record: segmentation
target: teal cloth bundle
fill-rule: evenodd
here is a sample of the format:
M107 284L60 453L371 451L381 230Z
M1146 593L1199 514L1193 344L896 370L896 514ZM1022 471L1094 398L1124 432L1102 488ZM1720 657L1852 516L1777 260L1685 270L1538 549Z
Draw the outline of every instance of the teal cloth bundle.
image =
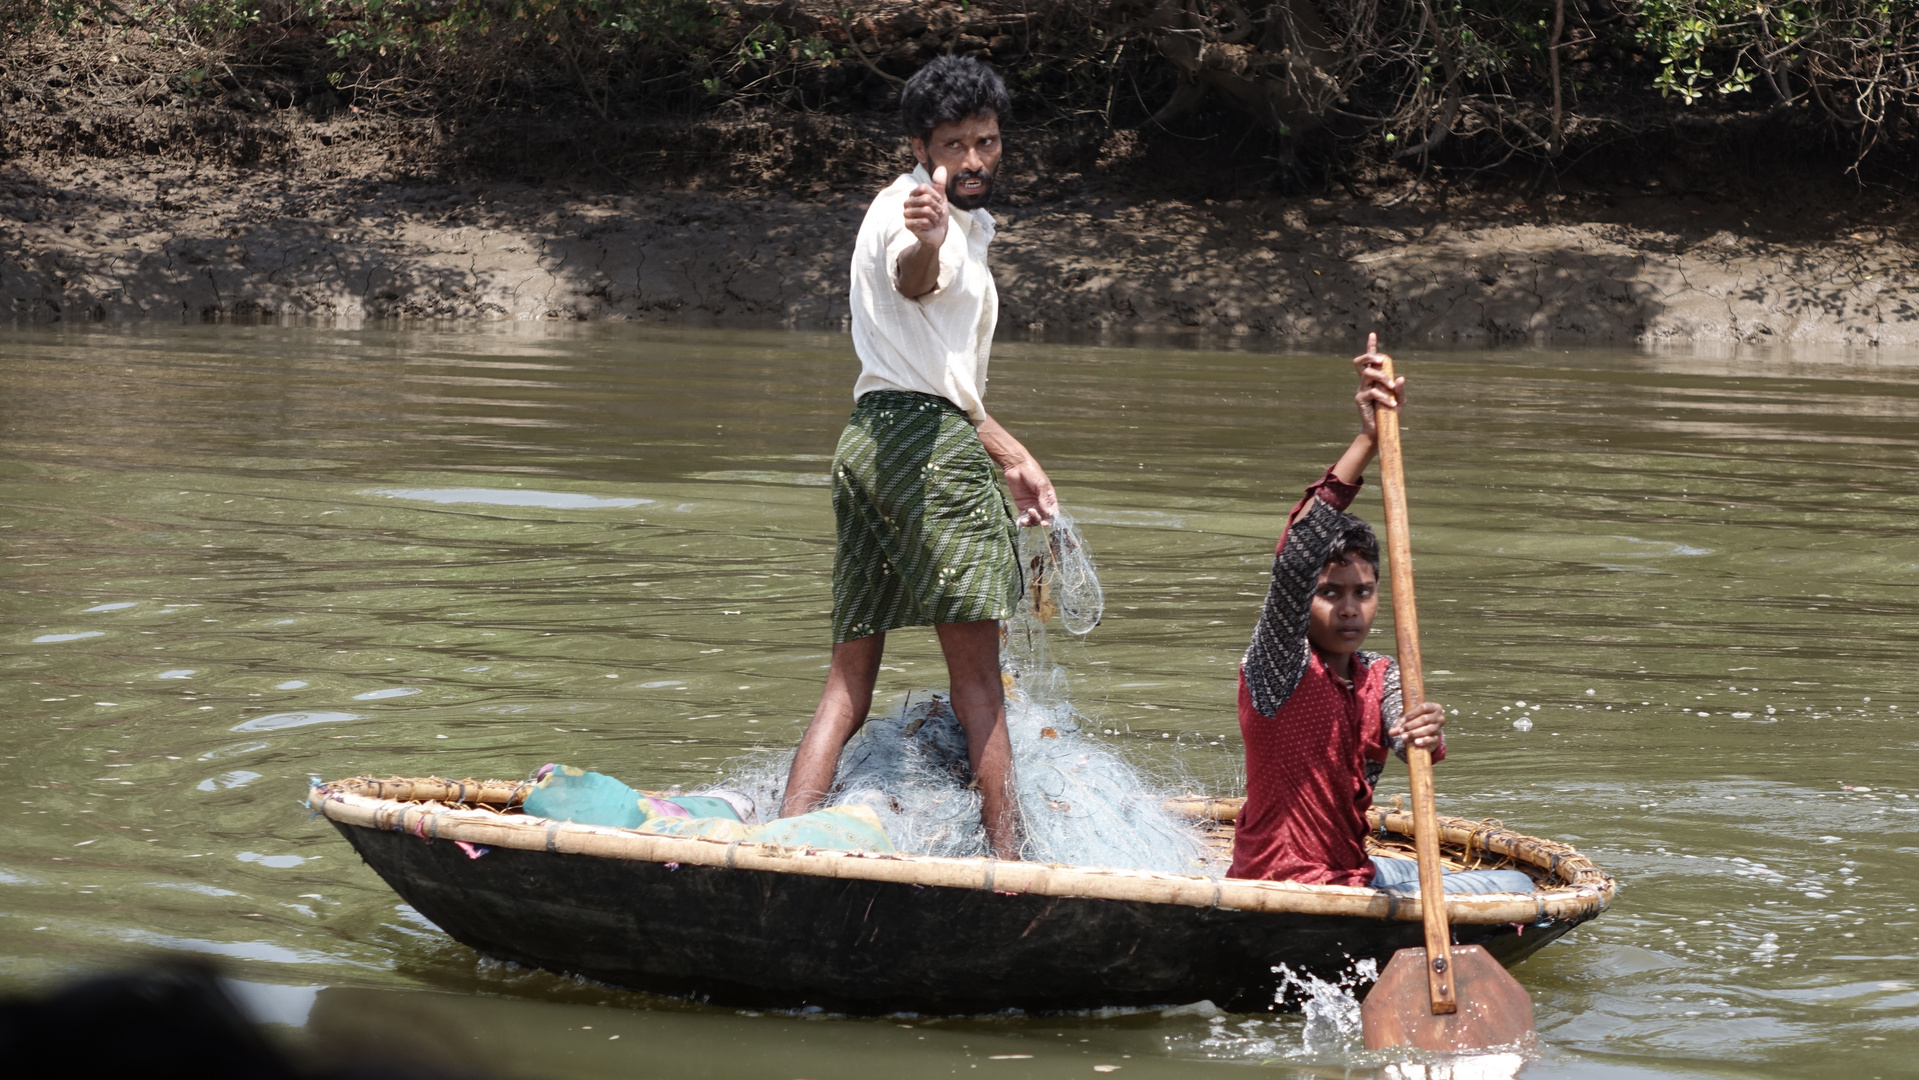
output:
M669 798L646 795L609 776L558 764L544 767L522 806L525 814L584 824L624 828L657 835L821 849L893 853L895 849L875 813L867 806L841 806L762 824L745 824L733 803L717 796L673 796Z

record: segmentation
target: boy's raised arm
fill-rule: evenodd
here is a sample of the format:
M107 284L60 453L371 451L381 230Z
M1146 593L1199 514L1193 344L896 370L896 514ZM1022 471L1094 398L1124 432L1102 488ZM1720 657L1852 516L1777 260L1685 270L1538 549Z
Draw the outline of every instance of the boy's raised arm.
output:
M1263 716L1274 716L1291 696L1306 669L1309 655L1308 631L1312 602L1320 571L1341 532L1338 514L1357 492L1357 485L1343 485L1329 473L1309 490L1281 538L1267 594L1240 671L1256 709Z
M1340 458L1306 493L1290 514L1276 554L1269 590L1241 667L1255 706L1262 715L1273 715L1292 694L1305 670L1308 657L1307 633L1312 601L1320 571L1340 535L1338 513L1348 507L1363 483L1363 472L1377 451L1376 409L1397 407L1404 380L1388 383L1380 366L1386 358L1377 351L1377 335L1369 335L1367 351L1353 360L1362 382L1354 398L1360 414L1360 431Z

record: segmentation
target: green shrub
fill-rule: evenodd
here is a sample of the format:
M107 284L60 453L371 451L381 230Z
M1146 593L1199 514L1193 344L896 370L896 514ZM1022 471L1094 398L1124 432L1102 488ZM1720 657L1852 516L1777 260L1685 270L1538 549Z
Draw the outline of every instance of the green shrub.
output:
M1442 150L1472 164L1561 154L1570 138L1646 130L1688 113L1795 109L1856 140L1862 154L1888 137L1908 140L1919 111L1919 0L1030 0L962 1L943 15L944 48L957 47L961 33L1000 21L1021 40L1017 49L996 48L1029 120L1053 118L1125 128L1198 100L1195 85L1245 110L1283 139L1305 136L1421 161ZM635 108L703 109L738 100L814 108L838 96L876 105L874 71L891 84L920 61L925 18L757 0L152 0L0 0L0 42L100 36L140 27L184 50L198 80L272 71L329 88L365 107L453 113L482 109L590 109L604 117ZM1199 41L1183 68L1174 44Z

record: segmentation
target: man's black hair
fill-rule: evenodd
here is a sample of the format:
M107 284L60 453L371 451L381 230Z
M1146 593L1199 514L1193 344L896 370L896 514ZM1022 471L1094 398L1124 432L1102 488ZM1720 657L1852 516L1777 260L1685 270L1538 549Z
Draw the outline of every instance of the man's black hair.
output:
M907 81L900 93L902 123L909 136L926 140L938 125L990 114L1005 123L1010 113L1010 98L1001 77L982 61L967 57L941 56L928 63Z
M1327 564L1346 564L1355 558L1370 564L1377 575L1380 568L1380 550L1376 535L1365 521L1350 513L1340 512L1338 516L1338 538L1327 558Z

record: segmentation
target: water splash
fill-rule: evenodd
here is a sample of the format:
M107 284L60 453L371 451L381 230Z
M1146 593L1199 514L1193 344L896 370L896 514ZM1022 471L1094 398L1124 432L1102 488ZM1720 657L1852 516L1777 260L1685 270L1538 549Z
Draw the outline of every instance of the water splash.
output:
M1303 1017L1300 1051L1302 1055L1313 1058L1347 1056L1363 1048L1360 1003L1355 992L1357 988L1370 985L1378 979L1378 966L1375 960L1368 958L1354 962L1335 982L1325 981L1309 972L1297 973L1282 963L1270 969L1281 979L1275 993L1275 1005L1297 1008Z
M1329 982L1310 973L1298 973L1283 964L1270 968L1279 978L1271 1008L1281 1015L1209 1017L1206 1035L1196 1041L1195 1048L1206 1057L1229 1060L1350 1067L1369 1062L1368 1051L1364 1050L1357 990L1377 980L1377 961L1366 959L1351 963L1337 979Z
M1387 1063L1379 1072L1379 1080L1512 1080L1529 1059L1523 1053L1512 1051L1445 1056L1431 1061L1404 1061Z
M1361 1007L1356 992L1377 980L1378 964L1374 959L1355 960L1336 980L1329 981L1279 965L1270 969L1281 979L1274 995L1274 1009L1294 1011L1294 1015L1262 1017L1209 1017L1207 1036L1196 1045L1208 1058L1335 1067L1348 1071L1362 1070L1380 1080L1512 1080L1521 1067L1538 1055L1536 1040L1464 1054L1437 1053L1400 1048L1373 1051L1365 1048Z

